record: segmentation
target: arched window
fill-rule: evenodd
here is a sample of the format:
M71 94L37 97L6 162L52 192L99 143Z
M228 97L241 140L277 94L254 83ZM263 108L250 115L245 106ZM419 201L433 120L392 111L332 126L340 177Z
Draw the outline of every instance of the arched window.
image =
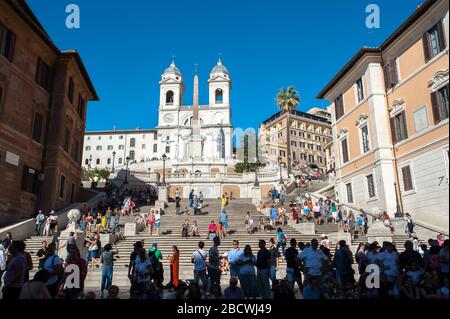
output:
M223 93L222 89L218 88L220 89L216 89L215 94L215 102L219 104L223 103Z
M135 147L136 141L136 139L135 138L131 138L130 141L130 147Z
M100 165L100 159L96 159L96 165Z
M111 158L108 158L107 161L107 165L110 165L111 163Z
M85 159L85 165L88 165L89 163L89 159Z
M119 164L122 164L122 158L119 158L118 161Z
M174 103L174 92L170 90L168 92L167 90L166 97L166 105L170 105Z
M129 155L130 160L134 160L135 158L135 151L131 151L130 150Z

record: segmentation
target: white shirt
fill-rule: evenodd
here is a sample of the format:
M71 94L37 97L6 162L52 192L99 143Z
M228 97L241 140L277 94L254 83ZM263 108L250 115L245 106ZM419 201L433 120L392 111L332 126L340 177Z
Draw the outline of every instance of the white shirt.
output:
M208 253L205 251L201 249L199 249L192 254L192 259L194 259L194 271L206 270L206 261L208 257Z
M389 268L388 269L384 269L383 272L388 276L397 276L398 274L398 268L397 263L398 259L398 255L395 251L390 253L386 251L383 252L379 254L378 255L378 259L382 262L384 266L388 266Z
M0 244L0 270L2 270L2 271L6 269L6 261L5 250L2 244ZM0 279L1 281L1 277Z
M160 213L156 213L155 216L155 222L159 222L161 217Z
M322 261L327 261L328 257L318 248L315 250L312 249L312 247L308 247L301 252L298 257L301 260L305 263L305 267L309 269L307 273L312 276L319 276L321 275L321 271L320 269L322 265Z

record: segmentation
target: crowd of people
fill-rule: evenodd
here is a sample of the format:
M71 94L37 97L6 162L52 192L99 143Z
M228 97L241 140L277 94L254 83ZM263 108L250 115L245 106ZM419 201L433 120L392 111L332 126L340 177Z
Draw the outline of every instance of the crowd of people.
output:
M284 226L290 221L293 223L312 222L318 225L325 224L338 224L338 231L350 233L353 241L356 233L361 234L366 234L368 229L369 222L367 213L362 209L357 212L345 209L343 205L338 205L329 198L324 199L320 198L316 201L306 192L303 196L299 194L289 203L288 208L291 214L288 214L284 204L285 198L285 193L282 188L278 193L274 187L271 191L270 201L264 203L262 202L258 210L269 209L270 213L268 219L261 219L259 223L259 228L268 230L275 229L277 224ZM393 233L395 231L390 223L388 214L385 212L380 217Z
M295 222L335 223L343 231L350 232L353 238L355 232L367 233L368 216L364 211L360 211L358 216L327 199L314 202L309 195L299 196L289 204L291 212L289 217L284 207L285 195L283 189L272 197L271 203L261 205L261 209L270 208L270 216L260 218L257 225L248 211L244 218L245 228L251 235L258 231L257 248L247 245L241 248L238 240L233 240L233 248L225 252L220 252L221 242L227 235L228 221L227 208L229 197L225 194L221 199L220 223L216 225L213 219L209 225L206 240L198 242L198 250L183 253L175 244L166 259L170 270L168 283L164 286L164 257L156 241L147 248L143 240L135 243L128 263L129 299L253 299L257 298L268 299L448 299L449 293L448 283L449 241L440 236L425 243L419 241L414 236L404 244L404 250L400 253L395 242L371 243L361 243L356 252L352 252L351 244L342 239L333 247L323 233L321 241L313 239L309 242L297 242L296 238L288 238L284 230L290 218ZM86 231L86 256L79 251L72 233L65 247L67 251L64 258L58 255L61 251L56 242L42 242L42 246L36 254L40 264L35 266L24 242L13 240L11 233L0 243L0 275L3 287L3 299L74 299L78 298L93 299L98 298L93 291L85 291L84 284L89 269L101 266L100 297L114 299L119 297L120 288L112 284L115 256L119 253L116 246L109 244L102 246L100 232L115 232L116 218L131 213L136 207L134 201L139 202L139 192L119 192L109 188L107 199L93 210L83 209L80 228ZM180 279L180 255L190 254L193 267L192 280ZM186 218L181 228L181 237L201 237L196 221L191 224ZM153 236L153 225L159 234L159 211L154 211L141 218ZM69 273L65 271L71 265L76 265L80 271L80 284L77 288L67 284ZM229 282L222 292L222 276L230 274ZM35 222L46 220L43 212L39 212ZM30 271L38 267L33 279L29 278ZM391 227L390 222L381 217L386 227ZM407 219L407 232L413 234L411 227ZM196 197L192 196L192 204L194 208ZM205 241L212 243L208 250ZM198 196L196 200L202 204L203 200ZM375 285L367 284L371 279ZM36 230L43 231L40 227L36 226Z

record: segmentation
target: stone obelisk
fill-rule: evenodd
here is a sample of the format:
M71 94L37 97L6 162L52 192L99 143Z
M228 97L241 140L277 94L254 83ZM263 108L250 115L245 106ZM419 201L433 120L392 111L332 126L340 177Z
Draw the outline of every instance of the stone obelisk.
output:
M202 155L202 139L200 133L199 105L199 96L198 79L197 68L195 68L194 82L193 103L193 107L192 130L191 142L192 158L195 159L201 159Z

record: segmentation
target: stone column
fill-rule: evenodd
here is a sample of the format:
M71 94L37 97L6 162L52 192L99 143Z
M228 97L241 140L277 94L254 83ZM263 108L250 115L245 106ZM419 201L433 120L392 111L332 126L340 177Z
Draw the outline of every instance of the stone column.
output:
M155 204L155 208L159 209L161 212L165 212L164 211L167 206L168 197L168 193L167 186L164 186L162 185L158 187L158 199Z
M252 189L252 202L255 206L259 206L261 199L261 187L259 186L253 186Z
M82 256L86 255L85 254L84 248L85 233L79 229L79 225L75 222L80 218L81 214L78 209L71 209L67 214L69 222L65 230L62 231L59 237L58 256L64 259L68 258L67 257L67 244L71 233L74 233L75 242Z

